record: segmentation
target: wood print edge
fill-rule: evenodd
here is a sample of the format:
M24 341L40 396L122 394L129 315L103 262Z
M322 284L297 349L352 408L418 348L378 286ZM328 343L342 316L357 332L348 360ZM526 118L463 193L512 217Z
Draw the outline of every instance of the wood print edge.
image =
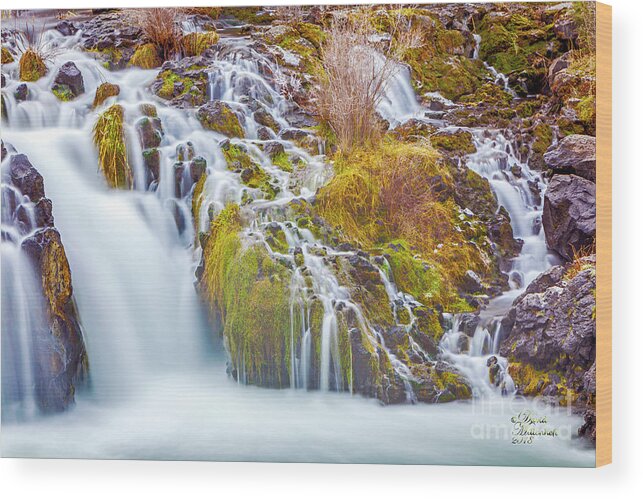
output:
M596 381L596 467L612 463L612 229L611 225L612 209L612 60L612 43L611 6L596 2L596 43L597 71L596 88L597 181L597 278L596 301L596 360L597 364Z

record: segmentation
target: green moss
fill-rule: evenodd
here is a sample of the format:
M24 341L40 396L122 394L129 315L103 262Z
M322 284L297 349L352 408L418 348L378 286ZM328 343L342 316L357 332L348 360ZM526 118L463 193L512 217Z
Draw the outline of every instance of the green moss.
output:
M258 7L221 7L220 17L233 17L240 21L250 24L268 24L275 20L270 14L259 14L262 8Z
M234 144L230 144L225 148L223 150L223 154L229 169L233 171L239 171L246 168L251 168L254 162L250 156L241 146Z
M288 285L289 281L287 270L282 266L272 261L262 246L243 247L238 235L241 225L238 204L225 207L212 223L204 252L204 271L202 284L210 302L221 314L224 334L232 361L237 371L247 383L273 387L289 387L288 366L289 362L290 314Z
M94 126L93 133L93 141L98 150L99 168L103 173L109 186L113 188L129 188L132 184L132 172L128 162L123 123L124 111L121 105L113 105L100 115Z
M535 126L533 132L534 140L532 144L532 149L533 153L541 155L544 154L552 143L553 137L553 133L551 128L548 124L540 123Z
M431 301L440 291L441 282L437 269L431 267L426 263L414 257L410 250L407 242L399 240L391 243L391 248L386 254L393 274L394 280L399 289L414 296L421 301Z
M195 226L198 233L199 223L199 216L203 199L203 191L207 177L207 175L202 175L196 184L193 190L192 195L192 213Z
M431 144L435 147L443 150L460 154L471 154L476 151L471 134L468 131L458 130L459 131L446 133L438 133L431 136Z
M499 106L507 106L511 104L513 97L497 85L490 83L486 83L477 88L475 92L460 99L461 102L474 103L481 103Z
M199 114L197 115L201 124L205 129L214 131L230 137L235 137L244 138L245 134L238 117L227 105L219 105L216 116L209 114Z
M162 98L168 100L175 98L181 98L190 93L192 104L196 105L203 102L204 91L197 86L197 81L206 79L205 73L192 76L181 76L171 70L166 70L161 72L157 78L162 79L162 85L157 91L157 95ZM175 83L182 83L181 91L175 91Z
M272 163L279 168L284 171L289 172L293 172L293 167L288 155L286 152L281 152L277 154L272 158Z
M47 73L47 68L43 59L42 56L32 49L27 49L22 55L20 59L19 66L20 80L31 82L36 81L42 77Z
M65 102L73 100L74 96L69 86L67 85L56 84L52 88L52 93L61 101Z

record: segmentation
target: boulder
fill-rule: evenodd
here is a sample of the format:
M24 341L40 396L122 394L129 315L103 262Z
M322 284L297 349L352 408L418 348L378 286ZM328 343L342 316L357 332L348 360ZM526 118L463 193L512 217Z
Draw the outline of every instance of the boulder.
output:
M68 20L63 20L56 24L55 29L59 32L64 36L70 36L75 34L78 30L72 22Z
M11 157L9 168L11 181L24 195L28 196L31 201L35 202L44 197L44 183L42 177L29 161L26 155L22 154L16 154Z
M87 359L81 327L72 293L71 272L59 232L51 226L39 230L22 243L22 247L31 260L42 287L49 328L32 331L34 338L34 365L36 401L43 412L59 412L73 404L76 387L85 380L87 372Z
M543 213L543 224L548 248L555 251L566 260L572 260L574 252L593 244L595 239L596 229L596 186L593 182L575 175L553 175L545 194Z
M596 177L596 138L588 135L578 135L574 134L567 136L560 141L557 146L550 148L544 155L544 160L547 166L555 172L553 173L566 174L572 173L595 183Z
M54 80L54 84L52 89L62 93L69 91L73 99L85 92L83 75L73 61L69 61L61 66Z
M279 142L275 141L270 141L265 144L263 149L264 153L268 155L272 159L281 154L285 152L283 145Z
M142 117L136 124L136 129L138 133L142 149L156 148L160 145L164 133L160 119L153 117Z

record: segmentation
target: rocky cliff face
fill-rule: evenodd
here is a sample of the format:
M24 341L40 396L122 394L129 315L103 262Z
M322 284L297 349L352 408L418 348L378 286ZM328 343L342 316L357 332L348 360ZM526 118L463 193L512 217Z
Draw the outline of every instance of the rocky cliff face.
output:
M73 296L71 272L59 232L54 225L51 202L45 195L43 178L24 154L8 154L3 146L3 156L9 156L3 166L3 220L11 220L17 231L2 235L15 244L19 244L31 263L37 282L37 287L42 296L42 309L30 312L43 314L42 327L35 327L31 332L32 346L30 363L33 371L36 403L42 412L54 412L63 410L73 403L76 389L84 384L88 374L88 364L80 321ZM17 328L3 329L3 335L17 334Z
M591 419L595 400L596 299L595 295L596 285L595 256L579 258L572 263L553 267L533 281L522 295L517 298L502 323L505 335L500 352L510 360L509 371L517 385L518 390L525 395L546 397L554 403L564 405L572 405L589 413L586 419Z

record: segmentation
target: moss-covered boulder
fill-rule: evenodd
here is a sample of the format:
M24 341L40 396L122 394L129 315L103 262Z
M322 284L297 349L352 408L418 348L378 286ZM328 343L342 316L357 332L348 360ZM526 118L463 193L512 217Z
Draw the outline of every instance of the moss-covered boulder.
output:
M120 94L120 88L117 84L113 84L108 82L103 82L96 90L95 96L92 104L92 108L98 107L104 103L108 98L116 96Z
M9 64L13 62L14 62L14 57L12 53L8 48L3 46L1 49L1 63L4 64Z
M197 116L202 126L206 129L214 131L229 137L243 138L245 134L238 116L229 105L221 101L214 101L206 104L198 109Z
M31 49L27 49L21 56L19 64L19 68L20 80L29 82L36 81L47 74L48 70L43 58L39 53Z
M81 72L74 62L69 61L61 66L54 80L52 87L52 91L59 100L66 101L72 100L85 92L84 80Z
M208 76L206 68L208 61L200 57L185 57L177 61L168 61L164 63L161 70L152 84L151 88L154 93L161 98L170 101L173 106L183 108L201 106L207 102L207 94Z

